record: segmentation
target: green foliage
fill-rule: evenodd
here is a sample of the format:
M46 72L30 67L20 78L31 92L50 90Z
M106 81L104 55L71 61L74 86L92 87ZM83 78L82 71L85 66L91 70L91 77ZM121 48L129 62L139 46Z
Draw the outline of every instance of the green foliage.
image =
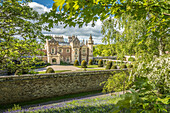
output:
M136 79L136 80L133 84L133 89L130 89L130 94L129 92L124 95L121 95L121 99L116 103L115 108L111 111L114 112L129 112L131 113L142 112L157 113L168 112L168 105L170 100L170 96L169 94L163 95L159 94L155 88L150 84L148 79L145 77L140 77Z
M111 69L112 65L112 61L108 61L106 67L106 69Z
M103 85L104 83L103 92L109 92L116 91L114 92L123 91L123 92L129 87L130 83L129 80L128 82L129 78L128 73L127 73L123 71L119 73L113 73L112 76L110 76L108 80L102 83Z
M169 55L164 55L162 56L154 58L153 59L153 60L149 62L144 62L144 61L138 64L137 69L135 71L134 75L145 77L147 77L151 84L155 86L155 87L159 92L159 93L163 94L166 93L170 93L170 76L169 71L170 59Z
M88 64L91 65L93 65L93 61L94 60L90 59Z
M84 67L83 71L87 71L86 67L85 69Z
M79 66L79 63L77 59L76 61L75 59L74 66Z
M60 65L71 65L69 62L61 61L60 60Z
M103 67L103 60L101 58L98 63L98 67Z
M27 69L20 69L16 70L16 71L14 75L18 75L27 74L29 73L29 70Z
M133 66L134 65L130 64L126 67L129 68L133 68Z
M81 63L81 68L87 68L87 63L84 59Z
M112 65L111 69L117 69L117 65Z
M98 45L93 46L93 54L95 57L98 56L112 56L116 55L115 46L115 44L110 44L106 45L102 44L98 44Z
M130 58L129 56L128 61L135 61L135 58L131 57Z
M39 39L40 41L44 41L44 35L42 34L42 30L47 30L46 26L42 27L42 19L40 15L35 11L31 8L28 5L25 1L13 0L3 0L1 3L0 8L0 12L1 16L0 21L0 49L0 70L7 70L9 74L14 74L17 69L26 70L26 69L30 70L32 65L35 60L35 58L31 58L41 53L41 52L37 50L41 47L41 43L36 40ZM17 38L20 37L20 39Z
M122 65L121 64L120 69L124 69L128 67L124 64L125 65Z
M14 106L10 109L8 109L8 112L14 111L21 110L21 106L14 104Z
M46 73L55 73L54 69L50 67L46 70Z

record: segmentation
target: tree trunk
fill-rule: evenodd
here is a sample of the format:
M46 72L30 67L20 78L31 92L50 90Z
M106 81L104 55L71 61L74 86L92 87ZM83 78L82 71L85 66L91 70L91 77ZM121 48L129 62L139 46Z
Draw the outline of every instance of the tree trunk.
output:
M165 49L165 45L163 43L162 36L159 40L159 48L158 46L159 51L159 55L162 56L165 52L164 47Z

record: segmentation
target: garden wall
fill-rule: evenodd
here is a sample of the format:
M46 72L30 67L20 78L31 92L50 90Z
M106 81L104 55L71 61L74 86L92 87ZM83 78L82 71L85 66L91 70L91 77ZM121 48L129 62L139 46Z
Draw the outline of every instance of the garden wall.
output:
M100 90L103 88L99 84L107 80L110 75L122 71L120 70L111 70L113 71L107 70L103 70L101 71L95 71L77 72L73 72L49 74L38 74L32 75L12 76L8 76L0 77L0 104L6 104L20 102L34 100L36 99L49 97L58 96L75 93L85 92L90 91L96 90Z

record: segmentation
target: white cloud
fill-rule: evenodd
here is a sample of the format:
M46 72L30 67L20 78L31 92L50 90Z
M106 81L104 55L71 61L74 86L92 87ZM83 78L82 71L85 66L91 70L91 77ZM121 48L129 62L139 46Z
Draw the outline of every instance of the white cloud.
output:
M91 27L91 23L86 26L85 25L81 28L77 27L79 26L73 27L68 27L64 28L64 25L59 25L54 26L51 30L51 32L42 31L44 32L42 33L47 35L50 34L54 35L63 36L64 38L68 38L68 36L77 35L77 37L81 40L88 40L90 35L91 34L94 40L94 43L102 43L102 40L101 42L103 35L101 33L101 27L102 23L99 19L95 24L95 26L93 27ZM50 8L48 8L43 5L39 4L35 2L32 2L28 4L29 6L35 10L40 14L47 12L48 12L52 9Z
M43 5L39 4L35 2L32 2L28 3L29 6L35 10L40 14L47 12L48 12L53 8L48 8Z

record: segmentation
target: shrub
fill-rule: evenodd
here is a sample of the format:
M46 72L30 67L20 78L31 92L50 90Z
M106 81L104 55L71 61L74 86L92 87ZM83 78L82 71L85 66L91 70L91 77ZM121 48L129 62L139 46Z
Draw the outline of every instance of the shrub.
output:
M79 63L77 59L76 61L75 59L74 66L79 66Z
M135 58L131 57L130 58L129 56L128 61L135 61Z
M54 68L49 67L46 71L46 73L54 73L56 72L52 69Z
M16 75L21 75L21 73L22 75L21 70L15 70L17 71L13 74Z
M50 63L46 63L47 67L48 66L52 65Z
M81 63L81 67L83 68L87 68L87 65L86 67L87 63L84 59Z
M10 109L8 109L8 112L14 111L21 110L21 106L14 104L14 106Z
M15 71L14 75L18 75L27 74L29 73L29 70L27 69L19 69Z
M93 61L94 60L90 59L88 64L91 65L93 65Z
M112 65L112 61L108 61L106 67L106 69L111 69Z
M98 67L103 67L103 60L100 59L98 63Z
M127 66L125 65L121 65L120 68L121 69L127 68Z
M134 65L130 64L129 63L128 68L133 68L133 66Z
M117 65L114 65L110 68L113 69L117 69Z

